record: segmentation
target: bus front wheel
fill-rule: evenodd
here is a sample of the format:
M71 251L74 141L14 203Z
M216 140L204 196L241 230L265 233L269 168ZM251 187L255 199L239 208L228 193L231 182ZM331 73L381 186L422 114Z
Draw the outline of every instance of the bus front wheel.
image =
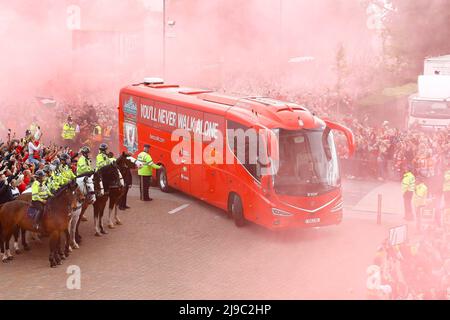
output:
M166 169L163 165L158 171L157 175L157 179L160 190L167 193L170 192L170 188L168 184L167 173Z
M244 216L243 213L243 207L241 199L238 195L236 195L236 194L232 196L230 207L230 212L233 219L237 227L242 227L244 226L246 221Z

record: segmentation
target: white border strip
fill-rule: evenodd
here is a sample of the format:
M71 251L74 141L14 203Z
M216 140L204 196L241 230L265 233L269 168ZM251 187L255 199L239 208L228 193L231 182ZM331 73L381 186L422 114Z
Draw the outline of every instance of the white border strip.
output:
M169 214L173 214L178 212L188 207L191 204L186 204L182 205L168 212Z

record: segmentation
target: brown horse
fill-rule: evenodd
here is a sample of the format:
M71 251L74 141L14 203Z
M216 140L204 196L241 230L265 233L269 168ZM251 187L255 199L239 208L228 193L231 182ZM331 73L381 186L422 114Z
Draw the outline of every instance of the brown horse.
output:
M68 185L46 204L42 218L42 231L50 235L50 239L49 243L50 249L49 259L51 268L61 263L64 258L61 252L61 234L66 233L65 253L67 256L69 251L68 226L71 212L77 206L77 202L84 197L77 184L74 182ZM3 241L2 250L3 256L2 260L5 262L11 259L9 247L9 242L12 235L18 227L22 230L36 232L33 226L34 222L27 213L31 203L21 200L17 200L6 203L0 208L0 223L1 237Z

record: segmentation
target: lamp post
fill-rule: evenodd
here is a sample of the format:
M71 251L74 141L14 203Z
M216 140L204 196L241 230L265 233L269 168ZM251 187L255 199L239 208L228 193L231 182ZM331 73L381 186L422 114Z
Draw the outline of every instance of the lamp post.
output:
M166 75L166 0L162 0L163 2L163 78L165 81Z

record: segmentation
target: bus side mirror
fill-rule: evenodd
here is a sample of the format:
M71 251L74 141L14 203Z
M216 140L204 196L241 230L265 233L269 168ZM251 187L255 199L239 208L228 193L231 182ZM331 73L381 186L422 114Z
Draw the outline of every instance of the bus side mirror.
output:
M355 149L355 141L353 133L350 129L343 125L333 122L329 120L324 120L327 126L331 129L336 130L342 132L345 136L347 140L349 151L349 156L353 156Z

